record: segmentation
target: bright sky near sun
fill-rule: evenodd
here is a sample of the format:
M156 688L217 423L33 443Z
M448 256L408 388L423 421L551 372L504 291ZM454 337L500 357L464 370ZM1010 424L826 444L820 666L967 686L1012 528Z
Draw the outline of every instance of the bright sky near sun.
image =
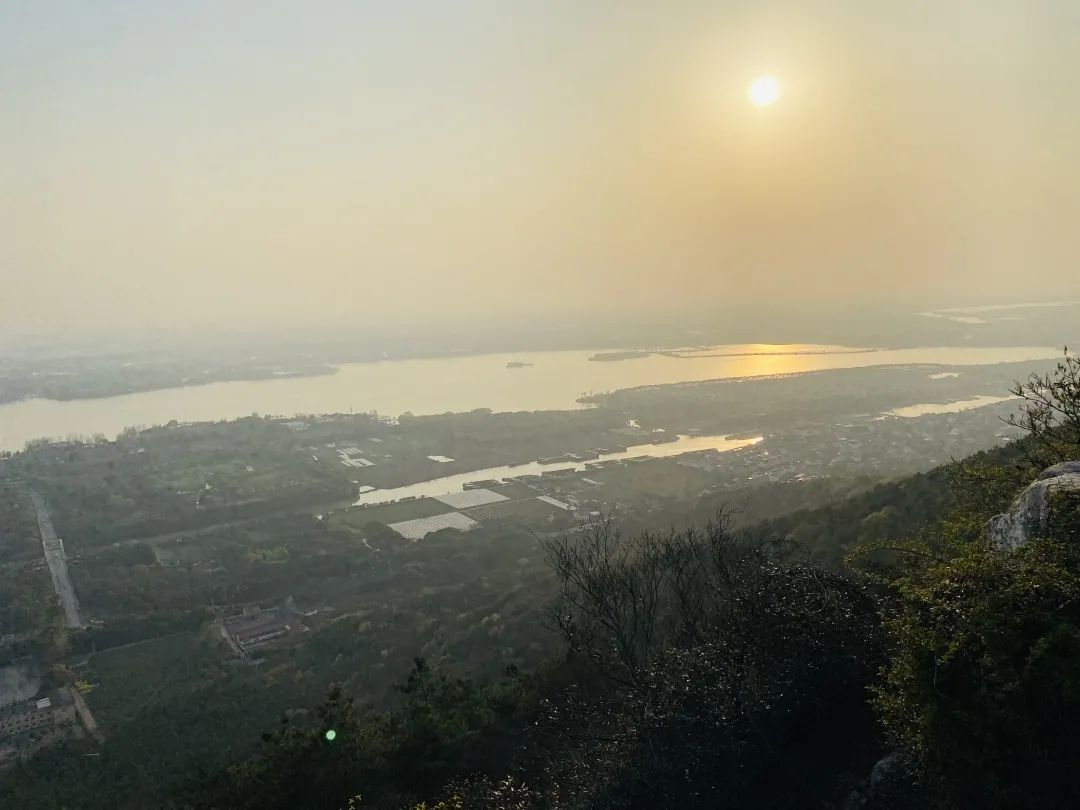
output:
M756 78L752 81L747 92L749 101L756 107L770 107L779 100L781 93L780 84L775 77L767 75Z
M0 5L0 223L0 320L6 327L253 324L364 323L477 319L495 311L528 317L604 310L634 312L720 302L904 299L964 303L1078 296L1080 193L1080 4L1067 0L953 0L947 3L850 0L810 3L621 0L517 2L237 2L134 0L88 3L39 0Z

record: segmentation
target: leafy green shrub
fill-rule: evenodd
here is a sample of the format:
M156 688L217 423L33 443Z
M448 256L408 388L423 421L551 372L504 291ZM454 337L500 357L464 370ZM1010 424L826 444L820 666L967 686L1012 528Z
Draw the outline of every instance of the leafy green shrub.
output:
M1080 663L1080 548L1070 544L1040 539L1010 553L997 552L980 543L968 543L956 556L911 570L897 580L898 601L884 625L892 646L892 656L875 700L888 734L922 762L930 787L945 808L1074 808L1080 798Z

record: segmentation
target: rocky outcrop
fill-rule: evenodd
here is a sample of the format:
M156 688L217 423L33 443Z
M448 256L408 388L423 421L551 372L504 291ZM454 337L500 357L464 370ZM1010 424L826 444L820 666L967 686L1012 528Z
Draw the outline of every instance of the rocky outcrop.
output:
M844 810L928 810L929 806L920 783L918 766L914 759L898 751L894 751L879 760L874 766L869 778L862 788L851 794L844 805Z
M1036 538L1051 538L1064 540L1079 539L1073 536L1080 521L1080 461L1068 461L1049 467L1015 499L1007 512L994 517L989 521L988 530L990 541L1000 550L1013 550Z

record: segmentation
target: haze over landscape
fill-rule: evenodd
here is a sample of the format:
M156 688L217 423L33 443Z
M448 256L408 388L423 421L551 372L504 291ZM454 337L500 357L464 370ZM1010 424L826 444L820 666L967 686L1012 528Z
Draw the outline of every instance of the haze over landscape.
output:
M613 0L211 2L22 0L0 5L0 808L202 810L641 810L704 807L726 810L1075 810L1080 801L1080 280L1080 5L1070 0L819 0L804 3Z
M800 6L742 2L429 3L412 0L394 4L320 3L23 3L6 6L0 31L0 84L4 99L4 290L0 310L5 332L246 330L355 329L533 318L561 322L614 313L632 316L790 306L928 308L1080 298L1072 224L1080 213L1080 179L1073 151L1080 134L1073 77L1079 68L1078 11L1072 2L827 2ZM747 104L746 87L761 73L777 76L784 94L766 110Z

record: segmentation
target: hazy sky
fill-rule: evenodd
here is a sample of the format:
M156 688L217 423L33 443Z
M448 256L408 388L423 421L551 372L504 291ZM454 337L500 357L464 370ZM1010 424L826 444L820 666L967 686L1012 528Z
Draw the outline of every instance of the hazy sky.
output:
M1080 296L1080 4L1073 0L979 0L804 2L589 0L206 2L6 0L0 7L0 318L7 329L45 329L57 324L102 328L438 322L475 318L579 315L593 309L635 311L778 299L790 303L917 301L941 306ZM746 87L761 73L777 76L784 92L778 104L762 111L747 104Z

